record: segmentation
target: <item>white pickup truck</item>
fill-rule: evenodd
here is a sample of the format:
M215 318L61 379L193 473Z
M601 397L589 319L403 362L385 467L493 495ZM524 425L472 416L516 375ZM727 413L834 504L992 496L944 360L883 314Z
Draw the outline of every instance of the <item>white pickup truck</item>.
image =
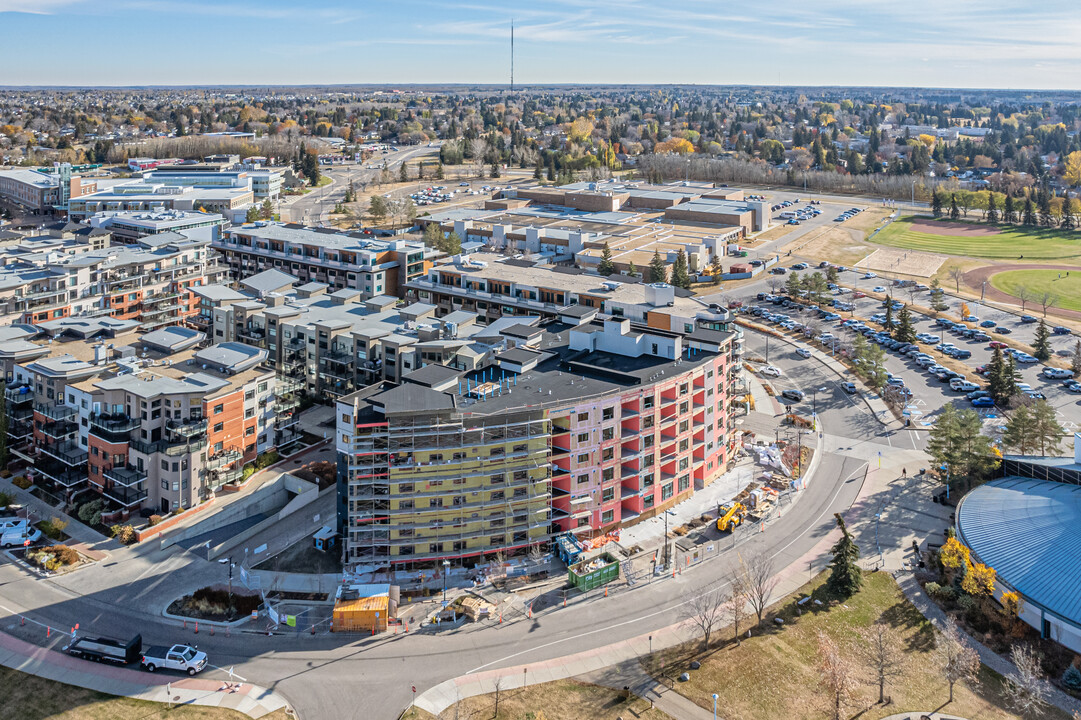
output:
M142 653L141 664L148 672L153 672L160 668L165 669L183 671L192 676L204 669L207 664L207 656L205 652L198 651L197 647L180 644L176 644L171 647L161 646L151 646Z

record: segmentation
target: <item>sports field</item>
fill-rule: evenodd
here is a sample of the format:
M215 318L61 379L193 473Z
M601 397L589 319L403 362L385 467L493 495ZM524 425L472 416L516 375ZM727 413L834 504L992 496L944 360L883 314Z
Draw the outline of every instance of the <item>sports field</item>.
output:
M1004 226L990 226L986 224L940 221L909 216L897 220L869 240L879 244L955 256L964 256L1004 260L1044 260L1081 265L1081 232L1072 232Z
M1066 309L1081 311L1081 271L1039 270L1028 269L1001 272L991 276L990 282L993 287L1017 298L1023 287L1027 290L1029 297L1039 299L1047 291L1056 296L1053 306Z

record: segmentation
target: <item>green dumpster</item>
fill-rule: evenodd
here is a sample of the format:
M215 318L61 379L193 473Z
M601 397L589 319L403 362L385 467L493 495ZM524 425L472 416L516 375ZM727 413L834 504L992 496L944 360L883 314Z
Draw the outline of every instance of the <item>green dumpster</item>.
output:
M619 576L619 560L609 553L604 553L589 559L583 560L569 567L568 572L568 578L571 585L583 591L591 590L616 580Z

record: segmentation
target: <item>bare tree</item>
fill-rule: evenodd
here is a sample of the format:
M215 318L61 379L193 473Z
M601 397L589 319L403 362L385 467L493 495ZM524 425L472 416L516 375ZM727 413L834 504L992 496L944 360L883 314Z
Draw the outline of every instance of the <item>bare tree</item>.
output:
M1049 291L1045 291L1040 296L1038 300L1043 310L1043 316L1046 317L1048 308L1056 303L1058 300L1058 295Z
M947 618L936 638L935 650L938 662L949 685L949 703L954 701L954 687L957 682L963 680L975 681L980 664L979 656L975 650L966 643L952 618Z
M500 701L503 688L504 677L501 675L494 680L495 700L495 706L494 717L498 718Z
M773 276L768 279L767 283L772 293L776 293L783 286L783 282L776 277L777 276Z
M1007 698L1020 715L1035 717L1040 715L1047 704L1050 689L1043 672L1040 654L1031 645L1017 645L1011 649L1011 658L1016 670L1007 676L1005 686Z
M720 590L712 590L692 597L684 606L683 614L685 619L691 622L702 634L703 651L708 649L711 635L714 629L722 620L728 597L726 593Z
M724 613L726 618L733 625L734 638L737 644L741 644L740 627L741 620L746 616L746 609L747 599L743 589L738 582L732 581L730 585L730 590L724 606Z
M960 283L965 274L961 267L954 266L949 269L948 274L949 278L955 282L955 291L959 293L959 289Z
M774 568L772 559L764 553L759 552L747 557L739 556L739 564L737 581L758 619L758 624L762 623L765 610L768 605L778 580L774 575Z
M855 667L831 638L823 632L819 632L817 651L821 684L828 694L828 711L833 720L842 720L845 708L851 700L853 692L858 684Z
M901 664L904 656L900 650L901 641L896 632L888 625L882 622L878 622L862 633L864 643L861 654L866 666L872 671L879 688L879 704L885 703L885 687L887 682L893 678L902 675Z
M483 177L484 173L484 161L488 146L486 141L482 138L475 138L470 143L471 154L476 176Z
M1032 299L1032 292L1027 286L1021 285L1015 291L1015 295L1021 303L1022 313L1025 309L1026 303Z

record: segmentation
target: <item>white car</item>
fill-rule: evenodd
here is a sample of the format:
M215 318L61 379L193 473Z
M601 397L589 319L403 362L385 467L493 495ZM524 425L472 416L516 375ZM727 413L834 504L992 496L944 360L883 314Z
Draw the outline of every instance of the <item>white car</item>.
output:
M778 377L782 374L780 369L774 366L767 366L761 369L761 374L769 377Z
M968 393L980 389L978 385L961 378L955 378L950 381L950 387L953 391Z
M809 349L800 347L795 351L798 356L805 358L810 358L812 353Z
M873 272L869 271L862 276L865 279L871 279L877 277L877 274Z
M1069 370L1060 368L1045 367L1041 373L1048 379L1064 379L1073 377L1073 373Z

